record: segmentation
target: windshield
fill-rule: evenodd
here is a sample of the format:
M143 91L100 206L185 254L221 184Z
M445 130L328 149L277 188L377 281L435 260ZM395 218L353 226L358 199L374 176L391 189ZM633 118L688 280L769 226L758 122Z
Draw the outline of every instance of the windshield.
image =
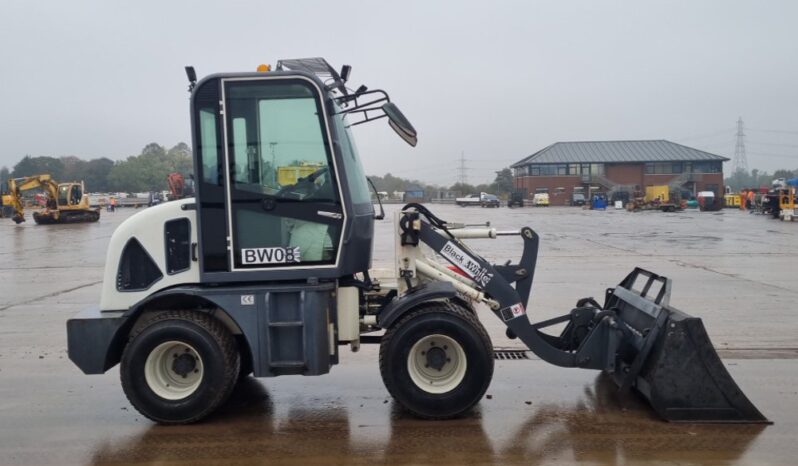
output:
M336 115L336 131L340 142L343 162L343 169L345 172L349 190L353 203L358 204L371 203L371 197L366 178L359 156L351 130L347 125L346 119L340 115ZM340 110L336 105L336 113Z

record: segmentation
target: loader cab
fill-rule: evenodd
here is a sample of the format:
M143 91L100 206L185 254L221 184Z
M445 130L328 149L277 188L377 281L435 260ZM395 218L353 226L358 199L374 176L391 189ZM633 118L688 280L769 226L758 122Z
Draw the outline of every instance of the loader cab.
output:
M314 74L300 71L211 75L200 81L192 91L192 127L195 162L200 274L202 283L332 279L368 270L371 260L374 212L366 180L350 131L330 89Z

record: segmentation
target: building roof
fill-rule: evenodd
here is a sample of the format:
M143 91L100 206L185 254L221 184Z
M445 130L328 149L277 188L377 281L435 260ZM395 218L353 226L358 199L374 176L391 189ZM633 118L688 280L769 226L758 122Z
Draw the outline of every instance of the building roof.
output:
M557 142L513 164L513 168L530 164L557 163L631 163L685 161L728 161L728 158L664 140L639 140L637 141L595 141L573 142Z

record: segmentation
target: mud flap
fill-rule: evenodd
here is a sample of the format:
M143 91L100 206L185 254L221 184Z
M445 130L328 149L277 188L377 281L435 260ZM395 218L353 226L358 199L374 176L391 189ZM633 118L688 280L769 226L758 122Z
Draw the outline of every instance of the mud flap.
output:
M744 423L770 423L741 391L728 372L714 349L701 319L689 315L667 305L670 289L670 280L641 269L636 269L616 289L609 290L605 308L614 310L625 329L622 348L613 378L623 390L633 387L648 400L651 406L663 419L674 422ZM661 284L659 292L651 293L655 281Z

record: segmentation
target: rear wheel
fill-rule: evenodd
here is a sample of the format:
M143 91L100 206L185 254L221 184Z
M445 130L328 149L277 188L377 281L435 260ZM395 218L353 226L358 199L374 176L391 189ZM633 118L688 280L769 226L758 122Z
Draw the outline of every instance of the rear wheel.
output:
M385 386L398 403L414 414L426 418L448 418L457 416L471 409L482 397L490 384L494 366L492 345L484 328L473 313L457 305L444 303L434 303L409 314L385 333L380 348L380 370Z
M240 361L237 344L234 338L221 323L205 314L188 311L166 311L153 316L133 331L121 358L120 375L123 389L130 402L140 413L154 421L166 424L180 424L198 421L214 411L229 395L238 376Z

